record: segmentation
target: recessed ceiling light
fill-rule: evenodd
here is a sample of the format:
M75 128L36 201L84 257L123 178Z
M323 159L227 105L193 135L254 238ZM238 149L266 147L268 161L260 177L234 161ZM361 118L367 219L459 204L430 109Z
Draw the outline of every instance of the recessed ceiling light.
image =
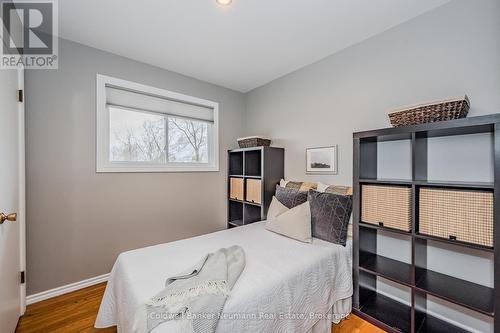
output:
M222 6L229 6L232 2L232 0L216 0L217 4L221 5Z

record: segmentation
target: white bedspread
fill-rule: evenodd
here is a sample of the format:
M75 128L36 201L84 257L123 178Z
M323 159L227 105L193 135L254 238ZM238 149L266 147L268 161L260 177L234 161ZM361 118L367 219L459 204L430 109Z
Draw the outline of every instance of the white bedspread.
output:
M132 332L135 312L139 306L162 289L167 278L175 275L196 263L201 257L220 248L238 244L246 251L246 267L233 289L224 308L224 314L228 319L223 318L218 322L217 333L289 332L304 333L310 330L318 321L318 315L326 314L336 302L352 296L352 283L351 246L344 247L316 239L310 245L278 235L264 229L264 221L246 226L230 229L192 238L122 253L118 258L113 268L99 311L95 327L105 327L117 325L120 333ZM154 333L176 332L175 321L170 321L155 328ZM334 315L344 316L348 313L339 313Z

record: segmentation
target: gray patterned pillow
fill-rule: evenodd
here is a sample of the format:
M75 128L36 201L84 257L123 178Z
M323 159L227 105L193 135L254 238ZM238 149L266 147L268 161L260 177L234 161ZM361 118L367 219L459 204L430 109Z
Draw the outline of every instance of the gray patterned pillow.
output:
M290 209L299 205L307 201L308 196L308 192L300 191L296 189L287 188L276 185L276 191L275 196L278 200L280 202L285 206Z
M352 196L348 195L342 195L330 193L323 193L312 190L308 191L308 200L310 204L313 237L345 246L348 232L348 226L352 209Z

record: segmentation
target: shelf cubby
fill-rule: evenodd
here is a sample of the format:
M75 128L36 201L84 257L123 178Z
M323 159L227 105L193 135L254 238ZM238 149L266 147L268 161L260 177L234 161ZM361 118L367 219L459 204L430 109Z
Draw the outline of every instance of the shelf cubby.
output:
M360 252L359 265L360 269L370 274L382 277L395 282L407 285L411 285L412 277L412 269L411 265L406 263L369 252Z
M262 154L260 150L251 151L251 150L245 152L245 160L244 175L250 177L261 177L262 173Z
M465 134L460 134L443 136L439 136L437 132L430 136L428 132L416 132L414 142L415 160L419 162L415 164L415 180L424 182L440 184L447 186L483 187L493 184L494 165L493 156L494 147L493 138L494 134L493 127L485 127L488 131L482 132L482 131Z
M239 200L230 199L229 204L229 213L228 222L233 226L238 225L242 225L243 223L243 202L237 201Z
M411 322L411 307L379 293L375 292L368 293L362 290L359 292L368 295L367 297L361 305L360 310L364 313L373 318L396 330L397 332L407 333L411 332L410 328Z
M411 332L411 306L399 300L387 296L381 293L377 289L377 278L364 272L360 272L360 282L359 290L360 304L359 309L362 317L370 321L374 320L381 324L380 326L384 329L391 332L398 332L407 333Z
M486 272L491 268L491 253L454 244L435 242L431 240L416 238L414 242L415 255L415 289L424 294L428 294L446 301L469 309L488 316L494 316L495 298L495 289L487 285L494 283L487 276ZM479 278L474 274L469 273L461 267L456 267L456 263L462 263L465 259L475 257L482 261L482 265L474 267L485 273L483 277Z
M243 174L243 160L244 156L242 151L237 151L235 152L230 152L228 156L228 161L229 167L228 165L229 172L228 170L229 175L233 176L242 176Z
M494 316L494 289L488 287L450 276L430 270L417 268L416 273L416 288L423 292L459 305L484 314L490 316Z
M245 216L244 220L245 224L248 224L260 221L262 220L261 211L261 207L253 204L245 203L244 206L244 216Z
M440 300L431 295L416 290L414 294L414 332L419 333L469 333L474 331L479 332L492 331L493 325L493 318L485 316L479 313L478 314L465 308L455 305L446 301ZM447 308L449 317L445 317L435 314L436 309L443 306ZM481 319L482 316L484 320L482 326L476 327L472 327L471 323Z
M495 114L449 121L353 133L354 155L353 209L354 235L359 237L354 243L354 284L353 311L357 314L389 332L449 332L457 333L468 332L462 327L470 327L471 331L500 332L500 322L494 309L500 307L500 289L493 283L500 280L500 240L500 233L497 229L500 213L493 216L493 243L492 247L455 240L452 232L447 239L421 233L419 227L420 195L422 188L492 192L493 196L493 211L498 212L497 206L500 202L500 180L494 177L500 170L500 151L494 147L500 147L500 114ZM407 186L411 188L412 229L408 232L377 225L365 223L361 220L362 203L361 196L362 185ZM380 247L395 248L383 244L387 240L379 237L381 233L410 240L410 260L398 258L398 251L380 251ZM410 302L400 300L391 291L400 296L399 292L376 282L381 279L408 288L410 292ZM427 212L427 227L433 223L432 215ZM461 323L462 316L470 318Z
M387 233L383 230L375 228L360 228L359 233L360 248L359 253L359 269L370 275L379 276L395 282L407 285L411 285L412 281L412 266L408 263L399 260L404 258L392 258L388 256L387 252L379 244L379 231L384 233L385 237L391 237L391 232ZM407 235L393 234L397 237L392 240L393 242L398 240L405 242L409 242L409 237ZM399 248L399 244L393 243L394 246ZM410 258L405 259L409 260Z
M360 140L360 177L364 182L391 184L411 184L411 141L409 137L405 136L406 137L393 141L387 139L383 140L374 140L371 138Z

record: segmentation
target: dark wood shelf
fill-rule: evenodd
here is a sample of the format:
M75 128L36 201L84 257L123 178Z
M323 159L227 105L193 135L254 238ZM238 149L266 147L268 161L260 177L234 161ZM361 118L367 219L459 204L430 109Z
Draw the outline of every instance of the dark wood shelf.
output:
M500 287L492 288L466 281L457 277L436 272L429 269L431 265L428 261L428 249L431 242L437 242L446 247L451 255L469 248L479 257L486 256L493 259L494 282L500 281L500 251L495 244L500 244L500 233L496 232L500 227L500 179L491 182L465 181L429 180L433 166L428 156L433 142L428 138L447 137L450 144L458 143L453 136L473 134L491 134L493 139L484 144L490 145L494 173L498 176L500 168L500 150L493 147L500 147L500 113L483 116L408 126L380 129L353 133L353 210L354 232L358 237L354 242L353 255L353 312L383 329L389 332L403 331L417 333L423 332L462 333L466 331L440 319L441 312L435 315L427 310L427 300L434 296L450 308L457 306L474 312L484 320L489 322L492 317L494 332L500 332L500 321L495 314L495 308L500 308ZM455 190L485 191L493 194L494 226L493 241L495 248L432 236L419 233L419 210L420 190L425 187ZM403 186L411 187L412 226L410 232L362 222L362 187L365 184ZM407 179L387 178L379 179L378 175L391 176L387 169L380 171L379 156L384 152L379 146L378 142L407 140L411 151L406 150L411 160L411 180ZM411 242L411 263L407 264L377 254L381 237L377 236L383 232L387 232L387 236L402 238ZM385 279L399 285L403 289L410 289L411 305L403 304L379 293L379 279ZM467 269L469 262L464 260L462 266ZM476 171L472 169L468 175L472 176Z
M493 182L478 182L456 181L438 181L418 180L394 179L378 179L362 178L358 180L361 184L400 185L410 186L413 184L424 187L434 187L451 188L470 189L474 189L491 190L495 187Z
M403 234L401 235L412 236L411 231L406 231L398 229L390 228L382 226L371 224L363 222L359 222L359 226L362 227L366 228L375 229L386 231L392 233Z
M360 311L367 315L399 332L406 333L411 332L411 308L407 305L380 294L364 290L364 288L360 288L360 293L363 298L363 302L360 306ZM363 294L369 295L365 299Z
M412 265L392 259L367 252L360 252L359 263L360 269L372 274L386 278L395 282L411 286L412 280Z
M260 147L241 148L238 148L230 150L229 153L235 154L233 153L238 153L250 151L257 151L262 150L269 147L258 146Z
M236 227L239 226L240 226L244 225L243 220L236 220L232 221L229 221L228 224Z
M251 148L242 148L228 151L228 173L227 177L228 209L228 218L227 227L233 227L244 225L265 220L268 208L274 195L276 186L284 176L284 149L276 147L253 147ZM231 186L236 186L234 196L244 198L244 200L234 199L229 198L231 194ZM232 182L230 178L238 178L237 181ZM251 185L252 193L248 192ZM230 221L238 221L236 224ZM260 201L260 203L250 201Z
M420 314L416 313L420 320L419 320L415 331L418 333L469 333L469 331L463 329L453 325L447 322L434 317L427 314Z
M451 240L446 238L442 238L428 235L420 234L416 233L414 237L418 239L429 240L444 243L452 245L464 247L482 251L492 253L494 252L494 248L482 246L477 244L463 242L455 240Z
M394 141L407 140L411 140L412 137L410 133L399 131L386 132L385 134L381 135L376 134L377 131L354 133L355 138L357 134L364 134L361 136L359 136L361 143L380 142ZM373 133L373 135L369 134Z
M404 185L411 186L412 184L412 180L398 179L374 179L364 178L359 180L360 183L367 184L381 184L381 185L385 184L390 185Z
M418 186L429 187L435 187L452 188L469 189L494 190L494 182L478 182L456 181L430 181L418 180L413 182Z
M259 207L263 206L261 204L247 201L244 201L243 203L248 205L257 206L255 207Z
M262 179L262 177L261 176L257 176L241 175L229 175L229 177L237 178L241 178L256 179Z
M411 133L417 133L419 138L426 137L448 136L484 133L492 133L494 130L494 123L500 123L500 114L493 114L491 115L479 116L447 121L428 123L416 125L400 127L380 129L354 133L353 136L356 139L370 139L376 141L384 141L401 140L407 138L409 133L411 139Z
M258 207L261 207L262 205L262 204L246 201L235 199L229 198L228 200L232 202L234 202L244 204L250 205Z
M494 289L467 281L429 270L423 269L417 269L416 284L417 288L424 292L456 304L460 305L489 316L494 316Z

